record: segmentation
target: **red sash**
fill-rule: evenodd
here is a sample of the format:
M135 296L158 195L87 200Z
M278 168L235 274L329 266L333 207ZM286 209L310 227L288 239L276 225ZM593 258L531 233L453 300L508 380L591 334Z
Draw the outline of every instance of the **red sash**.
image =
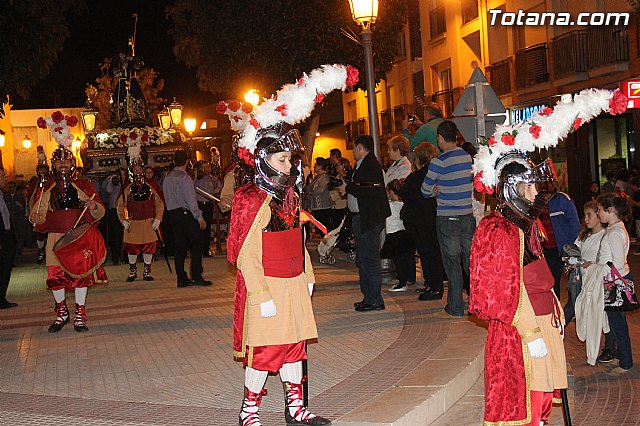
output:
M552 289L554 285L554 279L544 258L540 258L524 267L524 284L534 311L537 316L545 315L553 313L555 304Z
M294 228L289 230L276 232L262 232L263 249L262 260L265 275L270 277L287 278L292 278L301 274L304 270L304 259L302 247L302 233L301 228Z

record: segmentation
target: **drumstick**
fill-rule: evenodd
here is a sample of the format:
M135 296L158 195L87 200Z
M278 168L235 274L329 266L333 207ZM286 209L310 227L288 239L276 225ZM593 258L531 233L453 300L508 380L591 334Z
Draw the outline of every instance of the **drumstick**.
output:
M73 227L74 228L78 225L81 219L84 215L88 207L86 203L85 202L85 206L75 224ZM96 194L94 193L89 200L90 201L92 201L94 198Z

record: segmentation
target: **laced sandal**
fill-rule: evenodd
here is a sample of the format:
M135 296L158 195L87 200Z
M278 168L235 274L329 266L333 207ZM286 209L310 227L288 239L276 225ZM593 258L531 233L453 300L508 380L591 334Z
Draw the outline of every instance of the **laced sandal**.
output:
M303 404L303 388L302 383L297 384L289 382L283 382L283 386L285 391L285 408L284 412L285 420L287 426L299 425L322 426L330 425L331 421L325 418L312 414ZM307 378L303 378L302 382L304 382Z
M56 302L54 310L57 316L53 324L48 329L49 333L55 333L60 331L69 321L69 312L65 301L64 300L60 302Z
M80 305L76 303L76 312L74 320L74 328L76 332L88 331L88 327L86 325L87 317L85 309L85 305Z
M126 279L126 282L134 282L137 277L137 268L135 264L130 264L130 271L129 275Z
M37 264L41 264L44 262L45 258L45 250L43 249L39 249L38 252L37 260Z
M151 274L151 264L146 264L144 265L143 280L146 281L154 281L154 277Z
M258 393L251 392L245 387L245 394L242 405L241 411L239 415L239 426L262 426L259 417L259 409L263 396L267 394L267 390L265 389Z

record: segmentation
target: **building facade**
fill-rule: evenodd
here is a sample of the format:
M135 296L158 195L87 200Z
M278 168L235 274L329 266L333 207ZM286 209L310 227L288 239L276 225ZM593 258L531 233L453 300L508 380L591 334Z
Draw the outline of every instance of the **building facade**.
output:
M376 88L382 144L391 136L402 131L402 120L407 112L421 116L426 103L436 102L441 106L444 116L450 118L461 93L475 68L480 67L507 110L511 121L525 120L541 106L553 106L565 96L590 87L614 89L625 85L628 80L640 79L640 20L626 0L586 0L581 2L565 0L528 1L520 0L410 0L408 20L398 45L398 54L391 72ZM569 192L579 209L588 199L588 189L592 181L604 183L606 171L614 171L623 167L640 169L640 156L635 155L634 133L640 131L640 109L632 109L620 116L600 116L571 135L549 154L557 165L561 188ZM343 95L347 140L354 135L368 132L366 93L359 92ZM522 22L531 17L539 17L538 25L517 25L518 13ZM575 25L551 25L552 19L561 23L562 16L567 16ZM581 20L589 25L577 25L579 15L589 13Z

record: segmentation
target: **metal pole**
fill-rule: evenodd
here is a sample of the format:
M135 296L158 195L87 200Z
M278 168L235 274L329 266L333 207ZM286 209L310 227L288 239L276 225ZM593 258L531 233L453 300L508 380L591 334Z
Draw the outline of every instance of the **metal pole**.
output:
M369 28L362 30L361 34L362 38L362 44L364 48L365 58L365 63L366 85L368 100L368 105L369 125L370 135L373 139L374 143L374 154L379 161L381 161L380 145L377 115L377 102L376 97L374 71L372 47L372 34Z

